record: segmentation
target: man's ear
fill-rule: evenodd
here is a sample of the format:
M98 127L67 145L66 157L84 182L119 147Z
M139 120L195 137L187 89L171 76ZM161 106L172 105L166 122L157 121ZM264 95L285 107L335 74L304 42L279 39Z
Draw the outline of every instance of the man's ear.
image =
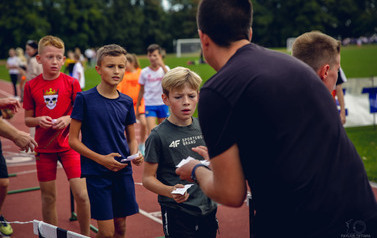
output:
M163 93L162 95L162 99L165 105L170 106L169 99L167 95Z
M253 31L251 26L250 28L249 35L249 40L251 43Z
M323 82L328 76L328 73L330 68L329 64L326 64L321 67L320 68L317 72L317 73Z
M201 43L203 49L208 47L209 43L209 36L201 31L202 30L198 30L199 35Z

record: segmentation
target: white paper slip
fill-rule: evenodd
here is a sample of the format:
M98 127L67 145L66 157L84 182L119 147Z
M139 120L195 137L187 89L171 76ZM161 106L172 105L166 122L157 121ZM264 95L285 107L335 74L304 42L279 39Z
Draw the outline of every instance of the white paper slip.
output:
M187 184L183 187L185 188L177 188L170 193L174 194L177 194L184 195L189 188L195 184Z
M131 155L126 158L127 159L123 159L119 162L125 162L130 161L139 157L139 153L138 153Z
M196 160L195 159L189 156L187 158L182 160L176 167L178 168L182 166L192 160ZM205 164L203 165L209 166L210 164L210 162L206 160L201 160L200 163Z

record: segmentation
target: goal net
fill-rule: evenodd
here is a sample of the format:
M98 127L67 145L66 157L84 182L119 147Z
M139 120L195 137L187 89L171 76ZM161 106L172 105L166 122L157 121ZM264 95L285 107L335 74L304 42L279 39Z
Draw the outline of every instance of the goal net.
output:
M178 39L175 41L176 47L176 56L179 57L180 57L185 54L196 54L194 53L200 54L201 46L200 39L198 38L193 38L189 39Z

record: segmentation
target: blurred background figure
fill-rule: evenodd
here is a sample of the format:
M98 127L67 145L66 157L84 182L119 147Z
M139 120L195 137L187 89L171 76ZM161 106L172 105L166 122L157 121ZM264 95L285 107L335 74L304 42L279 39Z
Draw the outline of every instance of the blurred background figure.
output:
M140 152L144 155L145 147L145 142L147 135L146 125L145 110L145 106L144 99L141 100L140 107L136 108L137 101L140 88L140 84L138 82L140 76L141 70L138 59L135 54L128 53L126 56L127 60L126 67L126 71L124 75L123 80L119 84L117 88L120 92L125 94L129 96L133 99L135 114L138 115L137 119L140 123L140 136L141 141L139 147ZM138 111L140 113L135 113Z
M19 64L19 59L16 55L16 52L14 48L11 48L9 51L9 57L7 60L6 67L8 70L14 90L14 96L17 97L18 97L17 89L17 85L19 76L19 68L20 62Z

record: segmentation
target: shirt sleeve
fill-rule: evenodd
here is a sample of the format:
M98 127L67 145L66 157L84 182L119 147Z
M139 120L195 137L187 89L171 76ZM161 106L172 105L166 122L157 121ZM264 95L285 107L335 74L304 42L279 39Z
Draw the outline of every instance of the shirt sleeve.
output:
M76 95L73 108L71 115L71 118L81 121L83 121L84 117L84 102L85 104L84 96L80 92Z
M33 97L32 99L30 83L28 81L25 85L24 90L24 95L23 108L26 110L34 110L35 108L35 103Z
M145 161L151 163L159 163L159 156L161 156L161 148L162 148L161 144L161 140L159 136L156 132L152 130L149 136L146 141L145 148Z
M129 106L129 112L126 117L126 125L131 125L135 123L136 123L136 118L134 110L133 103L130 103Z
M234 130L231 118L233 112L230 104L227 100L216 93L208 89L200 91L200 97L198 111L200 124L205 141L208 148L209 154L211 158L216 156L222 153L228 149L234 144L236 143L236 139L234 135Z
M139 81L138 81L140 85L144 85L145 84L144 75L143 77L144 73L144 70L142 70L139 77Z
M81 88L78 80L73 80L72 85L73 83L72 89L73 87L73 93L72 91L73 95L73 103L75 100L78 92L81 92Z

